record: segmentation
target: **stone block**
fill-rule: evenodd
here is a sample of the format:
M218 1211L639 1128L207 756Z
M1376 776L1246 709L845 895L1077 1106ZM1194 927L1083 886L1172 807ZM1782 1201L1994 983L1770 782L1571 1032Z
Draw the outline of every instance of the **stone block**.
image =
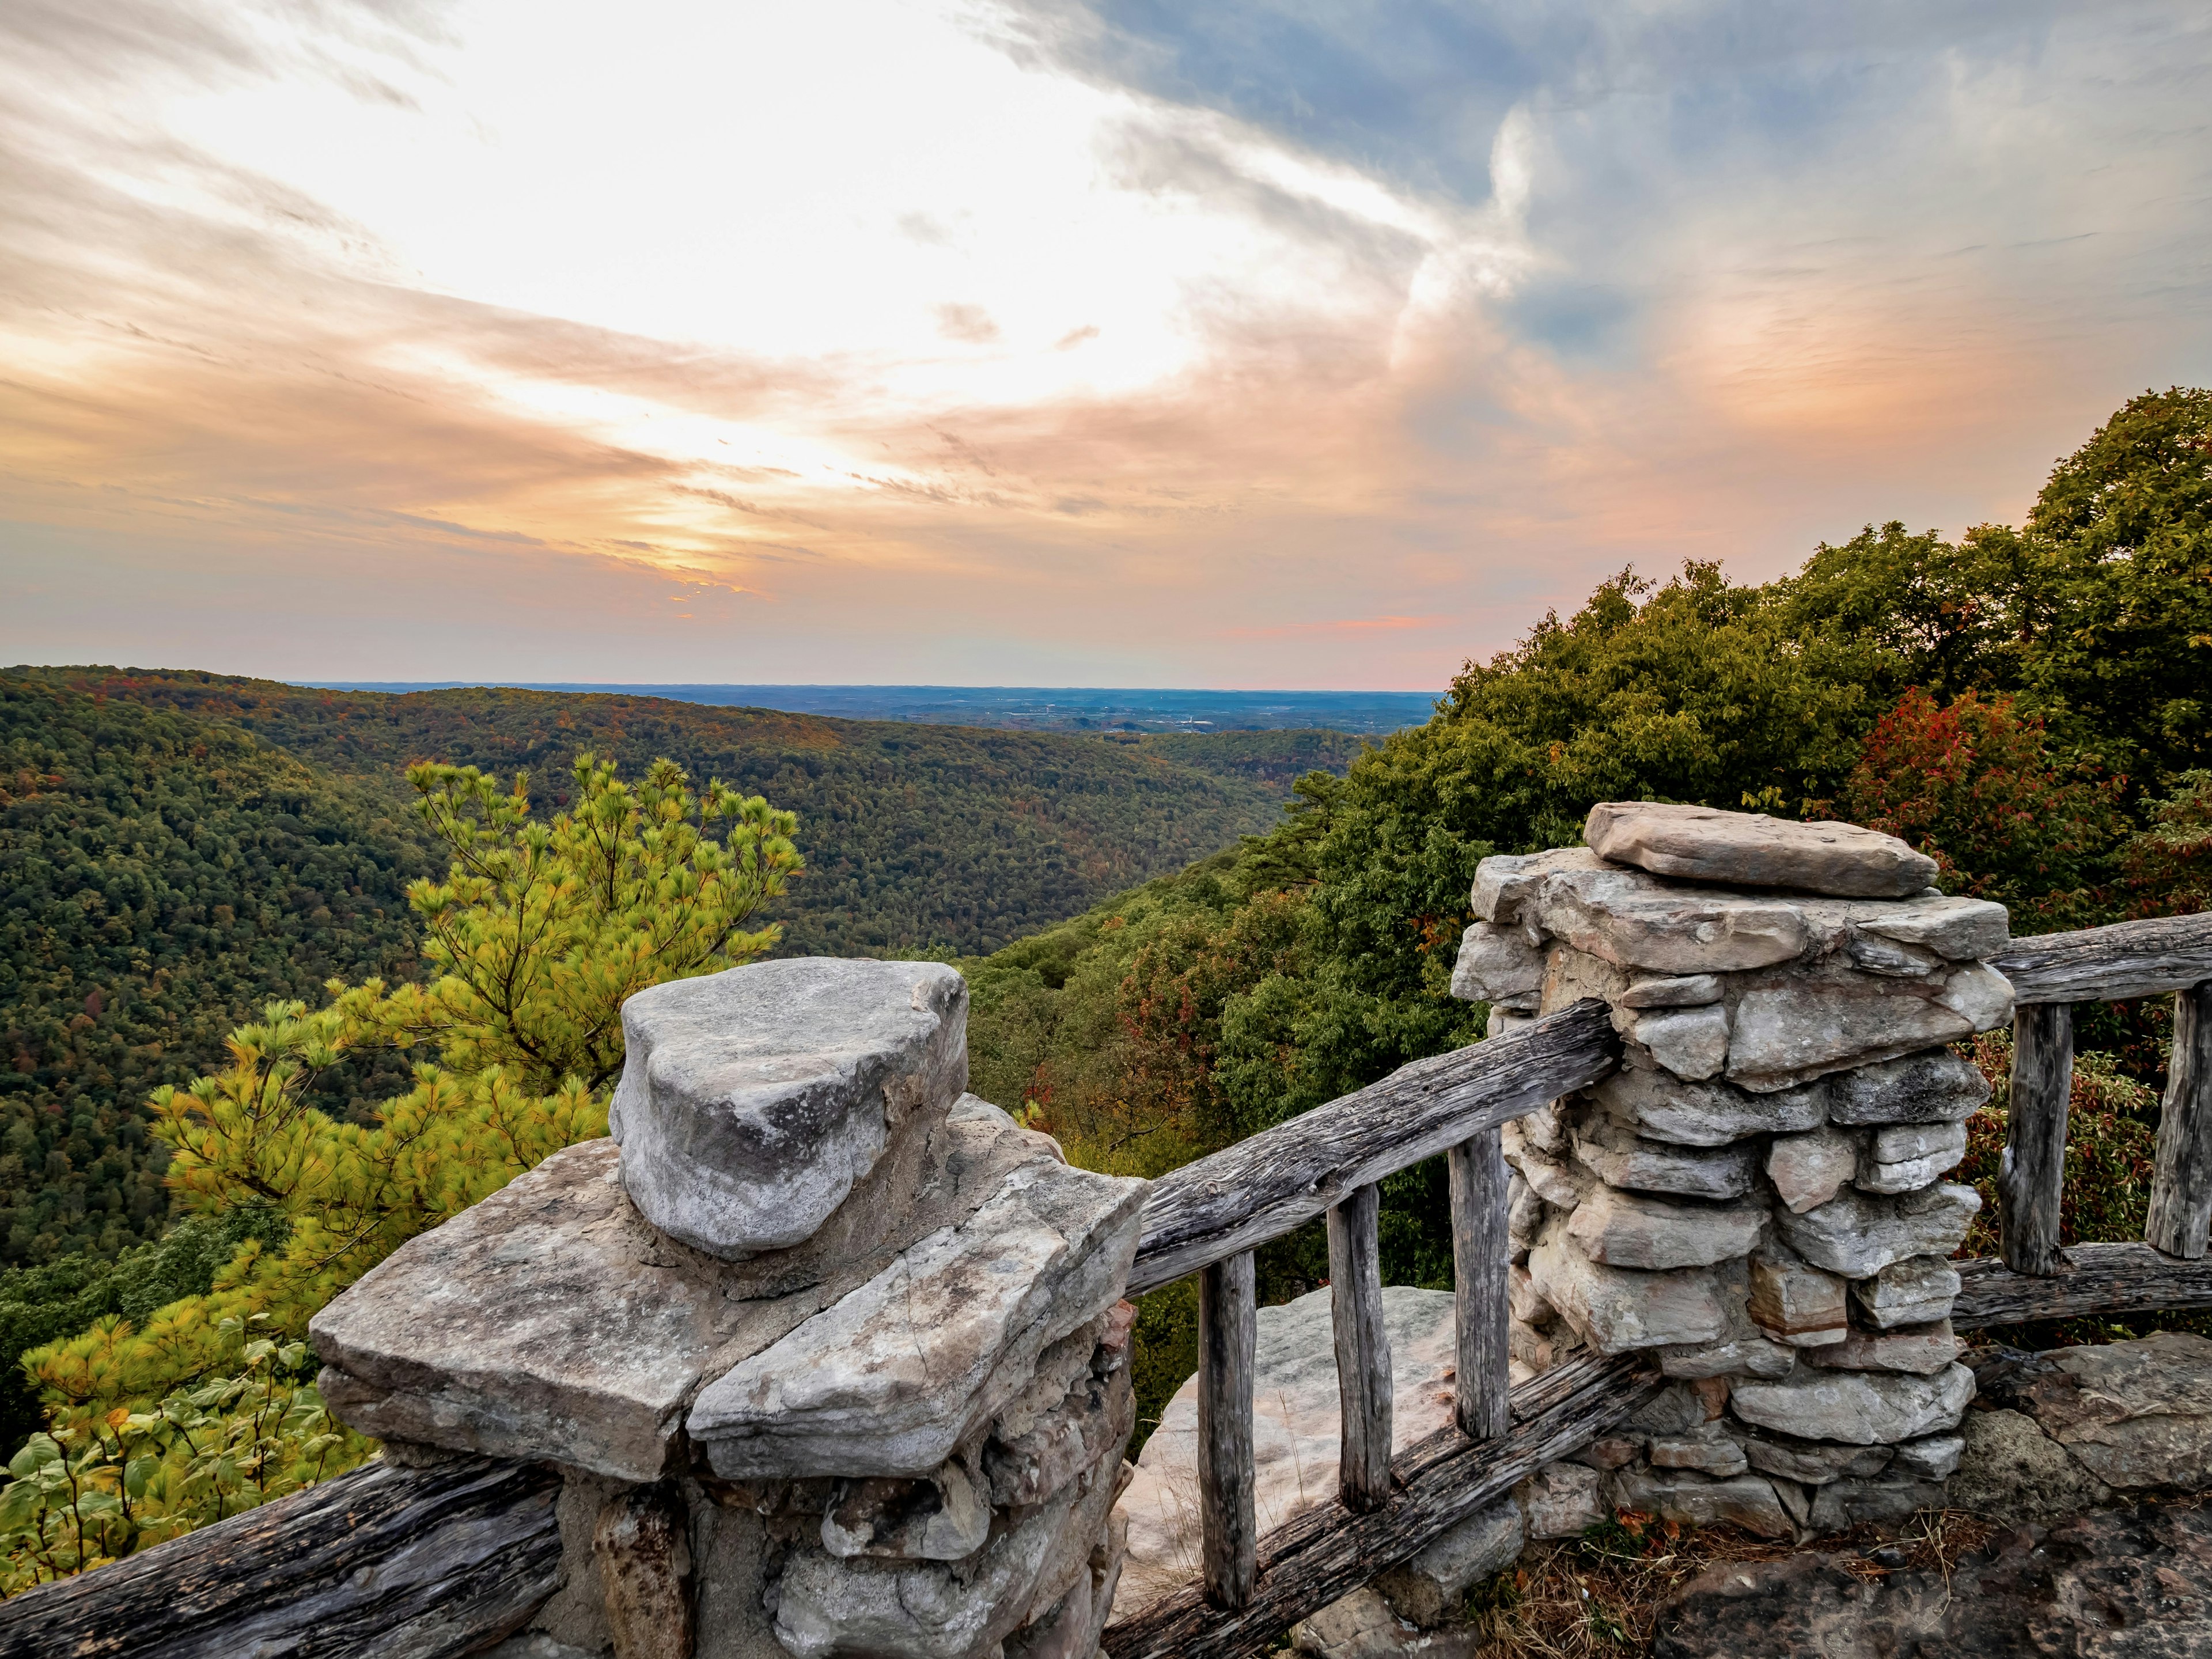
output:
M1501 1147L1507 1164L1541 1200L1561 1209L1572 1209L1579 1203L1587 1178L1578 1181L1568 1164L1535 1147L1521 1121L1506 1122L1501 1132Z
M1761 1537L1789 1537L1796 1529L1766 1477L1747 1473L1721 1480L1686 1470L1630 1470L1611 1476L1614 1504L1691 1527L1734 1525Z
M966 1086L966 984L956 970L933 963L799 958L756 963L641 990L623 1005L626 1064L610 1111L610 1133L623 1148L622 1182L638 1209L660 1231L708 1254L736 1261L811 1238L874 1166L895 1134L921 1133L948 1112Z
M1846 1189L1825 1204L1799 1214L1783 1209L1774 1218L1782 1240L1812 1264L1854 1280L1873 1277L1899 1261L1921 1255L1948 1256L1960 1243L1982 1202L1973 1188L1958 1184L1942 1184L1898 1196L1876 1195Z
M1775 1339L1793 1347L1811 1348L1841 1343L1848 1337L1846 1281L1810 1266L1785 1249L1764 1250L1751 1261L1748 1310L1753 1319Z
M1729 1022L1726 1010L1717 1003L1710 1006L1662 1010L1640 1014L1629 1022L1628 1039L1644 1048L1659 1067L1678 1078L1693 1082L1712 1077L1723 1069L1729 1050Z
M1933 881L1938 866L1894 836L1841 823L1803 823L1698 806L1649 802L1616 802L1594 805L1585 823L1584 838L1591 849L1605 859L1670 878L1847 896L1900 898L1920 893Z
M1990 1085L1976 1066L1948 1048L1938 1047L1859 1069L1830 1081L1828 1116L1834 1123L1854 1126L1960 1122L1972 1115L1990 1097Z
M1763 1206L1674 1202L1601 1185L1595 1187L1570 1218L1566 1231L1591 1260L1614 1267L1655 1270L1701 1267L1747 1254L1757 1243L1767 1219Z
M1742 1446L1717 1424L1709 1424L1695 1430L1650 1437L1648 1449L1649 1462L1655 1469L1688 1469L1721 1479L1743 1474L1748 1466Z
M1509 1268L1508 1283L1509 1308L1512 1317L1536 1328L1547 1327L1557 1319L1557 1311L1538 1293L1524 1264L1515 1264Z
M769 1346L742 1360L698 1393L685 1425L718 1474L734 1480L784 1479L856 1472L920 1475L944 1463L956 1446L1030 1382L1039 1354L1118 1302L1135 1249L1146 1184L1051 1164L1029 1165L1008 1177L971 1217L915 1243L875 1276Z
M1635 1010L1688 1008L1720 1002L1723 995L1723 982L1718 976L1708 973L1685 976L1647 978L1632 982L1619 997L1620 1006Z
M2039 1426L2103 1483L2120 1490L2163 1486L2193 1492L2212 1487L2212 1340L2193 1334L2162 1330L2142 1339L2064 1349L2049 1356L2053 1370L2026 1389Z
M1586 848L1571 848L1525 855L1493 855L1480 861L1470 894L1470 909L1476 917L1502 928L1534 920L1528 911L1544 879L1553 872L1603 870L1603 861Z
M1531 1250L1528 1265L1535 1287L1584 1340L1602 1353L1614 1354L1638 1348L1709 1341L1723 1334L1728 1322L1717 1279L1711 1268L1646 1271L1617 1267L1591 1261L1572 1240L1548 1228L1545 1237Z
M1898 1472L1923 1480L1943 1480L1952 1474L1958 1466L1966 1443L1962 1434L1942 1434L1907 1442L1896 1448L1894 1467Z
M1018 1170L1061 1167L1051 1152L996 1109L970 1097L906 1153L880 1164L866 1185L889 1215L866 1218L876 1239L830 1228L793 1249L732 1264L663 1237L637 1213L617 1179L617 1147L608 1139L572 1146L440 1227L409 1241L313 1318L309 1334L326 1367L319 1382L325 1399L343 1421L374 1437L496 1456L551 1460L632 1483L658 1480L678 1458L684 1407L704 1379L781 1338L893 1261L902 1238L960 1224Z
M1814 1364L1832 1369L1899 1371L1925 1375L1938 1372L1958 1359L1960 1346L1948 1319L1922 1325L1871 1331L1851 1329L1839 1341L1808 1355Z
M1626 870L1559 870L1542 878L1528 908L1542 932L1636 978L1743 972L1794 961L1810 949L1814 939L1801 908L1784 900L1684 888Z
M1814 1533L1832 1533L1869 1523L1891 1524L1903 1522L1922 1509L1945 1507L1946 1495L1943 1483L1893 1471L1868 1480L1844 1480L1815 1490L1808 1525Z
M1855 1175L1855 1183L1863 1190L1876 1193L1897 1193L1912 1190L1933 1183L1964 1159L1968 1132L1963 1121L1945 1123L1896 1125L1877 1131Z
M1698 1379L1743 1375L1761 1377L1778 1377L1789 1375L1796 1366L1796 1349L1762 1337L1732 1337L1720 1341L1660 1349L1661 1373L1669 1378Z
M1741 1142L1715 1148L1688 1148L1635 1135L1610 1118L1601 1118L1573 1135L1573 1154L1581 1164L1613 1188L1715 1200L1735 1200L1747 1195L1754 1184L1756 1146Z
M1923 1325L1948 1319L1962 1283L1955 1269L1941 1255L1919 1255L1901 1260L1881 1269L1877 1275L1853 1282L1851 1297L1868 1323L1881 1329Z
M1821 978L1771 979L1743 994L1735 1009L1726 1075L1729 1080L1756 1092L1787 1088L1826 1074L1866 1066L1996 1028L2009 1019L2013 1007L2010 982L1981 963L1956 965L1937 983L1909 982L1840 971ZM1850 1121L1831 1109L1834 1121Z
M1527 1522L1520 1505L1507 1497L1446 1530L1407 1561L1374 1580L1375 1587L1400 1616L1423 1628L1441 1626L1455 1612L1465 1592L1510 1565L1520 1555L1527 1537Z
M1509 1176L1508 1222L1510 1243L1516 1261L1524 1261L1528 1251L1534 1244L1543 1219L1543 1202L1517 1170Z
M1893 913L1859 917L1855 928L1905 945L1927 949L1950 961L1984 960L2002 954L2009 941L2008 916L2004 906L1990 901L1963 897L1924 898Z
M1574 1538L1607 1517L1599 1472L1579 1463L1560 1462L1543 1466L1516 1488L1512 1498L1525 1516L1527 1538L1533 1540Z
M1930 1376L1849 1371L1803 1370L1785 1380L1745 1382L1735 1389L1730 1408L1744 1422L1801 1439L1866 1445L1895 1443L1956 1427L1974 1390L1973 1374L1962 1365L1954 1364Z
M1765 1170L1784 1204L1793 1212L1802 1213L1827 1202L1851 1179L1858 1168L1860 1152L1855 1139L1828 1127L1775 1139L1768 1151Z
M1594 1086L1588 1094L1617 1121L1644 1139L1686 1146L1717 1147L1759 1135L1809 1131L1826 1121L1826 1085L1758 1095L1716 1081L1686 1083L1646 1068L1624 1067Z
M1743 1449L1749 1465L1763 1473L1804 1486L1822 1486L1844 1478L1865 1479L1880 1474L1893 1461L1893 1449L1887 1445L1860 1445L1809 1441L1765 1431L1754 1431L1747 1437Z
M874 1478L837 1481L821 1524L821 1541L830 1554L842 1558L956 1561L971 1556L988 1540L992 1518L990 1496L964 1458L954 1458L931 1474L917 1478Z
M1451 994L1462 1000L1510 1004L1534 1000L1540 991L1544 972L1544 954L1517 931L1500 929L1488 922L1477 921L1464 932L1451 979Z
M1960 1427L1963 1444L1958 1464L1948 1481L1948 1504L2010 1526L2047 1525L2112 1500L2115 1492L2041 1431L2033 1416L2008 1409L1978 1409L1967 1413Z

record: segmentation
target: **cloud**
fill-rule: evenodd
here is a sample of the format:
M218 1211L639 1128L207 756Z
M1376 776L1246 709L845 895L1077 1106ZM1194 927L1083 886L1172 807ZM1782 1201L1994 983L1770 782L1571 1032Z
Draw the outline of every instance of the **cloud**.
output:
M1629 560L1654 571L1692 554L1764 576L1871 519L1947 526L2017 515L2051 459L2142 385L2212 379L2212 23L2184 5L1665 6L988 6L640 4L612 31L513 0L254 9L142 0L85 9L33 2L0 13L0 656L209 651L204 666L422 677L626 678L1434 686Z

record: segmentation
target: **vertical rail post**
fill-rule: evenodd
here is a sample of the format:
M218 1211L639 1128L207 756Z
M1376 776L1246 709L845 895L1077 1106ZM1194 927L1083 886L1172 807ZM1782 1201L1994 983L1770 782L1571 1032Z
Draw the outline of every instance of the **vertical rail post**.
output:
M1504 1436L1510 1429L1508 1288L1510 1249L1508 1230L1508 1176L1499 1131L1492 1128L1451 1149L1448 1155L1455 1273L1456 1359L1455 1413L1459 1429L1474 1440Z
M2163 1104L2145 1240L2163 1254L2187 1260L2203 1259L2208 1250L2208 1225L2212 1225L2212 981L2177 994L2168 1086Z
M1199 1410L1200 1513L1203 1580L1207 1598L1219 1607L1235 1610L1249 1604L1257 1573L1254 1424L1254 1371L1256 1331L1255 1263L1249 1250L1204 1268L1200 1281L1200 1364Z
M1334 1337L1340 1405L1340 1496L1347 1510L1364 1512L1389 1502L1393 1421L1391 1359L1383 1316L1379 1267L1379 1188L1370 1183L1358 1188L1327 1212L1327 1226Z
M2008 1137L1998 1176L2002 1259L2014 1272L2038 1276L2053 1276L2065 1262L2060 1246L2060 1213L2074 1047L2073 1015L2069 1004L2039 1004L2019 1006L2014 1017L2014 1048L2008 1115Z

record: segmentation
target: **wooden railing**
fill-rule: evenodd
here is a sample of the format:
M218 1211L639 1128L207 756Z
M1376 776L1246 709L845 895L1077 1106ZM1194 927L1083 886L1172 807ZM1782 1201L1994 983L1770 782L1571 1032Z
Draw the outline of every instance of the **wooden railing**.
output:
M1262 1652L1291 1624L1398 1563L1549 1462L1579 1449L1632 1413L1660 1383L1648 1361L1577 1359L1516 1392L1508 1389L1505 1184L1498 1127L1611 1072L1620 1052L1603 1004L1586 1000L1514 1034L1407 1066L1382 1081L1157 1181L1130 1285L1133 1296L1197 1271L1200 1276L1199 1416L1201 1577L1106 1632L1109 1659L1224 1658ZM2002 1260L1964 1262L1953 1324L1958 1330L2094 1313L2212 1307L2212 1262L2205 1261L2212 1182L2212 916L2195 915L2016 940L1994 964L2013 981L2019 1006L2008 1150L2000 1179ZM2071 1067L2071 1004L2177 994L2174 1056L2159 1138L2148 1243L2058 1247L2058 1220ZM1326 1212L1342 1421L1338 1494L1262 1539L1255 1535L1252 1369L1256 1330L1252 1249ZM1390 1457L1390 1361L1381 1327L1375 1182L1440 1152L1448 1153L1455 1282L1455 1425Z

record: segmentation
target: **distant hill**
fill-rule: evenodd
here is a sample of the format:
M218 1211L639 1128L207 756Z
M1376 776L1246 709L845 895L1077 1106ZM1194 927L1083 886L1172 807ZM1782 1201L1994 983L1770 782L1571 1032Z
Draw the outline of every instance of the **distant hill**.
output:
M1376 738L1428 720L1439 694L1435 692L911 685L629 684L519 682L514 689L641 696L688 702L828 715L858 720L888 720L1045 731L1160 732L1323 729ZM459 682L311 681L307 684L331 689L398 692L468 688Z
M318 998L325 978L411 973L416 940L404 884L441 867L412 814L403 767L422 758L531 772L540 811L560 805L575 751L595 748L634 776L659 755L795 811L809 872L772 913L787 928L781 953L981 955L1273 824L1292 781L1311 769L1341 773L1361 743L1340 733L1278 732L1123 738L855 722L635 697L532 692L335 693L211 675L90 669L0 670L0 1266L42 1261L81 1248L106 1254L161 1233L170 1206L139 1105L155 1085L182 1082L221 1063L222 1038L271 997ZM324 1104L381 1097L386 1079L351 1077Z

